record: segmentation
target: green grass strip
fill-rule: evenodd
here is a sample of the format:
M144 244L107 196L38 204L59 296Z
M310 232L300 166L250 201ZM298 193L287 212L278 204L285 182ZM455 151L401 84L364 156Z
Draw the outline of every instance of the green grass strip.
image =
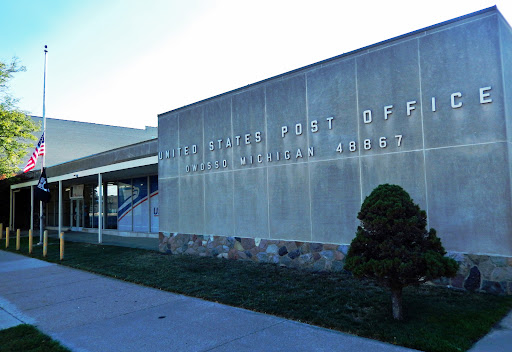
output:
M48 336L42 333L37 329L30 325L23 324L0 331L0 352L71 352L70 350L64 347L58 342L53 340Z
M512 309L512 297L467 292L439 287L429 286L409 287L404 290L404 321L399 322L392 319L390 293L372 282L356 280L347 273L316 273L269 264L182 255L166 255L153 251L111 246L66 242L65 260L61 264L160 289L278 316L425 351L439 352L464 351L484 335L505 315ZM57 240L51 240L46 261L59 262L59 249ZM32 256L42 260L42 247L36 247ZM23 238L21 254L27 255L28 239Z

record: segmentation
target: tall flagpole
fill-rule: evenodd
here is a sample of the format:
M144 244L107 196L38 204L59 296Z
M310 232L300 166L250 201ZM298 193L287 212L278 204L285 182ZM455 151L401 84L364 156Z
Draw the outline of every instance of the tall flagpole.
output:
M46 147L47 143L46 134L46 128L45 105L45 98L46 76L46 61L48 51L47 49L47 45L45 45L44 54L44 72L43 95L43 132L45 148L45 152L42 156L42 166L41 173L43 172L45 165L45 157L47 148ZM44 227L43 222L43 202L41 199L40 204L40 240L39 245L43 245L43 231Z

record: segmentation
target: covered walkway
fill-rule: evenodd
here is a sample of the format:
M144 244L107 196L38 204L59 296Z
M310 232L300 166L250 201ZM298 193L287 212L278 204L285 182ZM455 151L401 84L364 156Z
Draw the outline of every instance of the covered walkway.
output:
M46 171L48 184L53 198L44 205L34 199L34 190L39 181L40 170L21 175L21 182L11 185L9 199L9 222L3 226L9 227L12 234L17 229L24 231L33 228L35 244L42 238L42 229L50 229L50 236L57 236L61 231L69 234L67 239L94 243L113 244L123 246L157 249L158 223L158 180L157 139L146 141L48 167Z

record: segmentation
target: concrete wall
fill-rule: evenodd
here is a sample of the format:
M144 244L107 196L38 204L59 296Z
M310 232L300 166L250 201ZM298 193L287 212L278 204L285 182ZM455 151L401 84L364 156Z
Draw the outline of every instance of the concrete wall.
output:
M45 161L47 166L52 166L109 150L155 138L157 137L157 127L147 127L144 129L140 129L115 126L47 118L46 155ZM23 168L30 157L42 133L42 131L34 133L37 139L33 144L35 146L29 149L21 168ZM41 117L32 116L32 119L42 126L43 122ZM37 163L37 169L40 169L40 163Z
M55 165L47 168L47 176L52 177L80 171L114 164L127 161L149 157L157 154L158 143L157 139L153 139L147 141L125 146L74 160L69 161L65 163ZM37 179L40 173L35 171L34 175Z
M345 244L350 243L358 224L357 213L363 200L380 183L394 183L403 186L428 214L429 226L436 228L447 250L463 252L512 255L510 140L510 113L512 88L503 83L511 74L512 42L510 29L495 8L419 31L298 70L204 101L159 116L159 148L160 231L192 234L250 237Z

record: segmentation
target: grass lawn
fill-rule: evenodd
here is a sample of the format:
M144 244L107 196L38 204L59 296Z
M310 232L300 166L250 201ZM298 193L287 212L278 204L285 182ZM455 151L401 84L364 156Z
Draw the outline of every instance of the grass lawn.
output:
M0 352L70 352L70 350L64 347L46 335L42 334L38 329L30 325L23 324L21 325L0 331Z
M356 280L346 273L315 273L268 264L179 255L166 255L153 251L110 246L66 242L65 265L152 287L270 314L425 351L465 351L480 338L512 308L512 297L478 294L431 286L409 287L403 291L404 321L399 322L392 320L390 292L370 282ZM59 248L57 240L50 240L47 261L59 262ZM21 254L28 255L27 238L23 238ZM33 257L42 259L42 247L35 247ZM8 250L15 252L13 245Z

